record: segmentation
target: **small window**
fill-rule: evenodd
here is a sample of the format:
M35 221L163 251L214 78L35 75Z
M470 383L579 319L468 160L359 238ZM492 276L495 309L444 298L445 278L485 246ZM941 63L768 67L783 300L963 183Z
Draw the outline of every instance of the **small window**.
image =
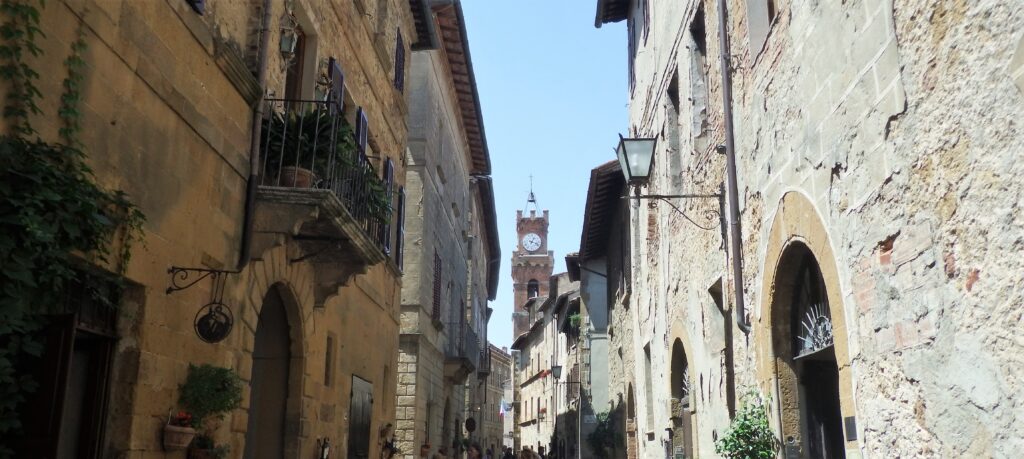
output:
M344 104L344 90L345 76L339 62L332 56L329 60L329 77L331 84L331 91L328 95L328 101L334 102L331 105L331 114L343 113Z
M404 269L404 241L405 205L406 199L404 187L399 187L398 192L398 200L396 212L397 212L395 251L395 262L400 271Z
M205 8L206 0L187 0L188 3L197 14L202 15L205 13Z
M334 368L333 364L334 354L334 337L332 334L328 334L326 341L325 356L325 364L324 385L330 388L333 384L333 374Z
M440 321L441 315L441 297L442 275L442 260L435 249L434 256L433 279L432 312L431 316L434 321Z
M405 64L405 46L400 28L396 35L396 44L394 70L394 85L400 92L404 92Z
M536 298L539 294L539 283L536 279L532 279L528 281L527 288L527 298Z
M357 110L356 119L356 123L354 131L355 132L357 147L361 156L365 156L366 154L368 138L368 122L366 114L363 108L359 107Z
M394 167L393 162L390 157L385 159L382 181L383 181L387 202L389 217L386 219L387 223L381 225L379 237L381 241L382 250L386 255L390 255L391 251L391 231L392 227L391 222L391 218L393 206Z
M302 100L302 95L305 63L306 45L306 35L303 29L300 25L295 25L295 40L293 58L289 63L286 71L285 90L285 98L289 100Z

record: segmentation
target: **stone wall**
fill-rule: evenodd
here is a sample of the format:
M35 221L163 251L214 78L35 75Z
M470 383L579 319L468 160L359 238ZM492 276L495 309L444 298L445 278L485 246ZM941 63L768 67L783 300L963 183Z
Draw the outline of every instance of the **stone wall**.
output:
M384 262L351 279L322 302L314 300L314 283L319 268L312 262L292 259L299 250L286 234L264 234L251 262L240 273L228 275L223 301L234 311L234 330L224 342L212 346L196 338L193 322L198 308L210 300L210 282L204 281L187 290L165 295L170 265L232 270L239 260L253 108L260 91L251 72L254 37L261 15L258 2L240 1L208 2L207 14L199 17L184 0L45 2L39 44L45 53L36 65L45 116L34 121L45 139L56 139L58 94L66 71L63 62L80 28L88 48L82 56L86 63L82 95L82 143L99 183L124 190L145 215L144 242L136 246L125 276L130 287L118 328L122 331L113 367L114 394L108 423L105 456L181 457L181 453L163 453L159 433L170 411L177 409L178 388L191 364L209 363L234 368L246 382L251 379L255 331L265 295L273 289L283 297L288 317L291 357L286 419L286 452L297 457L312 456L318 439L329 438L339 452L347 448L349 389L354 375L372 382L374 398L371 432L371 456L380 451L379 429L394 420L398 333L399 275ZM331 56L338 58L347 73L348 107L364 106L370 118L371 143L378 152L394 155L405 150L405 96L393 88L391 70L366 45L378 27L348 2L314 2L299 0L289 3L302 12L318 42L310 54L313 70ZM250 393L247 386L241 407L213 426L217 441L230 444L233 454L244 452ZM283 69L276 43L286 3L273 1L268 93L283 93ZM387 26L412 30L412 18L406 2L390 0ZM404 182L404 167L397 165L397 183ZM315 74L310 74L307 90L313 92Z
M677 338L685 344L696 408L696 450L700 457L713 457L713 439L727 428L730 408L744 391L755 390L779 400L772 342L773 307L777 261L795 241L813 247L825 278L836 336L843 416L855 417L856 429L845 432L848 457L1008 455L1024 441L1010 426L1019 413L1005 397L1018 392L1022 363L995 350L1014 348L1014 330L1004 322L1019 299L1021 228L1019 201L1024 170L1016 160L1024 139L1015 121L1024 115L1015 62L1024 14L1002 2L864 1L846 3L774 1L776 16L767 23L764 47L747 32L765 10L747 10L760 2L729 1L731 46L746 305L754 330L748 336L734 325L729 270L716 220L702 218L717 202L693 200L679 203L693 223L663 203L646 203L634 208L635 313L642 333L632 339L636 364L627 373L642 387L641 345L647 342L667 370L653 373L655 393L668 394L668 345ZM655 174L646 193L715 193L724 175L724 160L712 148L723 141L717 10L716 3L651 1L647 31L641 30L635 65L636 88L629 94L632 132L659 137ZM702 3L706 36L703 58L691 31L691 22ZM665 439L659 427L655 438L640 444L641 457L662 457ZM655 421L666 424L669 406L654 405ZM773 408L773 425L780 430L781 414ZM627 363L612 357L612 373Z

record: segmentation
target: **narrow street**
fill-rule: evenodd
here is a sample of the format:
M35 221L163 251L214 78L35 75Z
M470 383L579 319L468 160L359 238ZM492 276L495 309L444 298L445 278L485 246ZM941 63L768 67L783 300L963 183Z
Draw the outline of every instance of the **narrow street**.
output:
M1024 7L1008 0L521 0L3 0L0 4L0 71L4 104L0 153L0 459L416 459L733 459L1015 458L1024 444L1024 358Z

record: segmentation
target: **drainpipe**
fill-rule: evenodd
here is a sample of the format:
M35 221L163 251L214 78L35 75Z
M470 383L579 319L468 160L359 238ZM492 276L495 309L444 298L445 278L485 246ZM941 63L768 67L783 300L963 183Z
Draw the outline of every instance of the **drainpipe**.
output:
M749 334L750 326L746 321L746 311L744 299L741 255L742 245L738 199L738 193L733 116L732 109L732 98L730 52L727 23L728 19L727 4L726 0L718 0L719 23L720 55L722 78L723 105L725 129L727 190L729 198L728 202L729 206L728 210L731 259L735 300L735 316L736 324L744 333Z
M264 99L266 92L268 51L270 44L270 25L272 0L263 0L263 14L261 25L261 38L258 53L258 61L257 78L260 91L255 107L252 124L250 144L250 172L247 180L242 238L238 270L245 269L251 258L251 249L256 196L259 178L260 152L259 148L262 131L262 122L264 110Z

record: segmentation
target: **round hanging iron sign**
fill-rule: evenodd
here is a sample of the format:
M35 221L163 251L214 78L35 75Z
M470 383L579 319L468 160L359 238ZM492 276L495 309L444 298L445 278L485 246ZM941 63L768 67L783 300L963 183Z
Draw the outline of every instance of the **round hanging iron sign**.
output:
M208 343L216 343L225 339L231 332L233 325L233 315L230 308L225 304L217 302L212 302L203 306L197 313L194 323L195 330L200 339Z
M475 431L476 427L476 422L474 418L471 417L466 419L465 423L465 427L466 431L471 433Z

